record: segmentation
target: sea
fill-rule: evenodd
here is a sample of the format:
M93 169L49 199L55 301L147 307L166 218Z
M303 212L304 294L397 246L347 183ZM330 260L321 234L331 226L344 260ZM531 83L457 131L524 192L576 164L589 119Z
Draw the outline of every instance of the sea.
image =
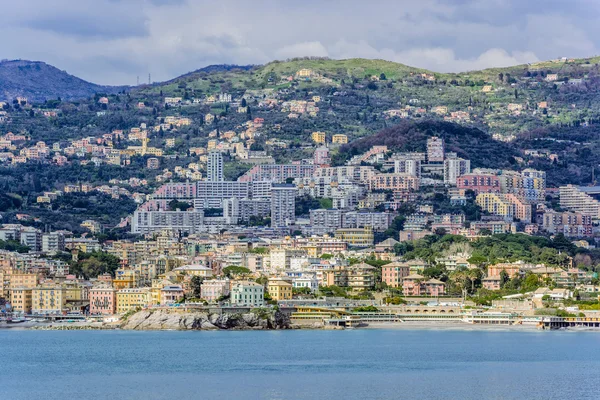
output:
M592 332L478 331L360 329L339 331L307 330L271 331L52 331L0 329L0 399L15 400L50 399L174 399L428 399L600 399L600 334Z

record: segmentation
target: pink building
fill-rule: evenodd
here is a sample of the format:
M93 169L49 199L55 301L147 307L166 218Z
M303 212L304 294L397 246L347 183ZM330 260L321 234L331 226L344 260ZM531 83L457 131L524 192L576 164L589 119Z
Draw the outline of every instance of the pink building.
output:
M330 164L331 160L329 156L329 150L326 146L321 146L315 150L313 157L313 161L314 165L321 166L327 166Z
M90 289L89 295L90 303L90 308L89 310L90 314L112 315L116 313L116 290L112 287L105 284L101 284Z
M482 280L483 288L489 290L500 290L501 286L501 277L499 276L488 276Z
M395 262L382 266L382 281L386 283L389 287L400 287L404 278L410 275L410 267L405 264Z
M499 176L492 174L480 174L475 173L459 176L457 179L457 185L458 189L473 190L476 194L483 193L500 193L501 189L500 184L500 180Z
M201 288L201 298L207 301L212 302L217 301L220 297L229 295L230 291L230 283L229 279L215 280L206 280L202 283Z
M184 289L179 285L169 285L162 288L161 290L160 305L167 305L176 303L181 300L184 296Z
M404 278L402 283L403 293L404 296L430 296L435 297L445 295L445 283L436 279L425 280L425 277L417 274L412 274Z

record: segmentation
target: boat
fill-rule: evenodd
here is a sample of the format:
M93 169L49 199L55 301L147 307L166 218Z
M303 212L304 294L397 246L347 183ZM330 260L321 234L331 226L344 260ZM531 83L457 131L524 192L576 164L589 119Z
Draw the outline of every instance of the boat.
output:
M27 320L23 318L18 318L14 319L7 319L7 323L11 324L22 323L27 322Z

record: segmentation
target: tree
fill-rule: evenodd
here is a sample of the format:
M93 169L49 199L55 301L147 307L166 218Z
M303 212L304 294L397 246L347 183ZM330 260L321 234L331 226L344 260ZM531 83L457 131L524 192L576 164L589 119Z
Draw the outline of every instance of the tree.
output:
M204 278L200 276L195 275L191 277L190 284L190 288L192 292L192 297L195 298L201 298L201 286L203 282Z
M227 267L223 268L223 272L225 276L230 277L232 277L236 275L241 275L248 274L251 272L248 268L237 266L232 265Z
M500 287L502 288L509 282L510 278L507 272L503 269L500 273Z

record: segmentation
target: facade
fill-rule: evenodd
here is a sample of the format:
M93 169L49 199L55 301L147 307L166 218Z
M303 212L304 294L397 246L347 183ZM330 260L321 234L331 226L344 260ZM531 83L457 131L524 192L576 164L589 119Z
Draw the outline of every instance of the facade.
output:
M268 292L271 298L276 301L283 301L292 299L293 285L286 280L279 278L270 278L268 284Z
M264 287L258 283L246 281L241 281L239 282L234 282L231 289L230 301L232 305L239 306L260 307L264 306Z
M326 140L326 136L325 132L316 131L314 132L313 132L311 136L314 143L320 144L324 144Z
M226 296L230 294L230 283L229 279L215 279L211 280L206 280L202 282L201 289L201 298L209 302L216 302L220 298Z
M47 284L38 286L32 289L32 314L62 314L66 309L66 305L67 297L65 288L57 284Z
M332 137L332 143L337 144L346 144L348 143L348 139L347 135L341 134L334 134Z
M376 268L368 264L364 263L359 263L346 268L348 276L348 286L354 290L359 291L369 290L375 287L375 279L374 272Z
M400 174L409 175L419 177L421 176L421 161L417 159L407 158L398 159L394 160L394 174Z
M560 198L560 205L564 208L573 211L592 216L594 218L600 218L600 202L591 196L600 193L600 187L580 187L573 185L567 185L559 188Z
M410 265L397 262L393 262L382 266L382 282L386 283L390 287L398 288L402 286L403 279L410 274Z
M138 234L150 234L167 229L184 233L198 233L204 231L204 212L196 210L192 211L142 211L136 210L131 221L131 232Z
M370 178L369 185L371 190L384 190L403 191L418 190L420 182L419 178L415 176L402 174L390 173L378 174Z
M52 232L50 233L44 233L42 236L42 249L40 249L44 252L53 252L64 251L65 247L65 238L63 233L59 232Z
M546 231L553 234L558 233L562 233L566 236L576 237L593 236L592 216L578 212L558 212L550 210L544 213L542 219L542 228Z
M89 313L93 315L112 315L116 313L116 290L112 286L105 284L101 284L90 289L89 295L90 301Z
M403 296L429 296L436 297L445 295L445 283L436 279L425 280L427 279L425 277L418 274L412 274L403 278Z
M531 205L521 200L512 194L481 193L476 197L476 202L484 210L491 214L501 216L510 219L516 218L523 222L531 222L532 218L532 209Z
M207 167L207 181L212 182L222 182L224 179L223 170L224 166L223 161L223 155L219 152L213 151L208 154Z
M17 287L10 290L10 301L13 311L26 314L31 313L32 309L32 294L33 288Z
M374 237L373 230L369 227L362 228L342 228L335 230L335 238L348 243L349 246L358 247L367 247L372 246L374 241Z
M274 184L272 188L271 203L271 226L276 228L289 226L295 224L295 199L297 190L295 186L290 184Z
M184 289L179 285L167 285L162 287L160 295L160 305L164 306L165 305L169 305L174 304L178 302L184 298Z
M222 208L224 200L233 198L240 199L251 198L251 185L245 182L229 181L199 181L197 184L197 194L194 200L194 208L198 209L213 208Z
M311 164L288 164L284 165L272 164L266 164L256 165L239 178L238 179L239 182L270 181L269 182L281 183L285 182L289 178L295 179L312 177L315 170L315 166Z
M460 158L450 158L445 160L444 161L444 183L454 185L456 185L459 177L470 173L470 161Z
M501 192L499 176L491 173L470 173L458 177L456 182L458 189L469 190L473 190L476 195L482 193L494 193L498 194Z
M117 291L116 296L116 303L117 313L122 314L134 309L146 307L151 301L150 288L130 288L128 289L122 289Z
M433 136L427 139L427 159L429 163L441 163L444 161L445 151L444 140L438 137Z

